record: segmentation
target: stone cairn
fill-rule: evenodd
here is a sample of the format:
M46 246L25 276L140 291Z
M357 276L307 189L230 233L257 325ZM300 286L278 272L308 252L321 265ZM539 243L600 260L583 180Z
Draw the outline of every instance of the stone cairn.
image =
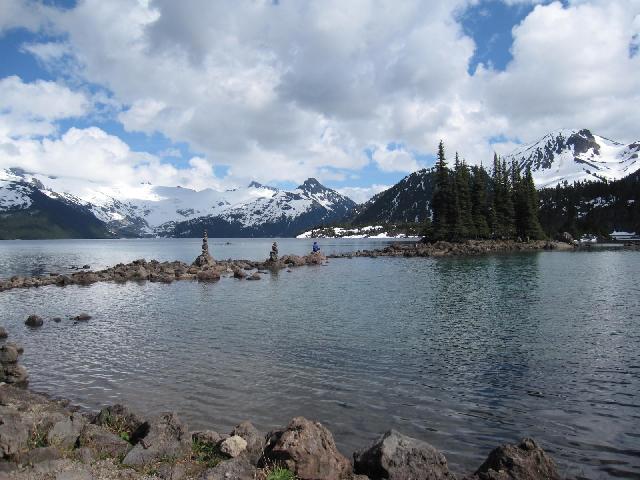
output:
M273 242L271 250L269 257L269 261L275 264L278 260L278 247L276 242Z
M2 382L18 386L26 386L28 382L28 372L24 367L18 364L19 357L23 352L23 348L14 343L3 341L7 336L6 331L0 326L0 338L2 338L0 345L0 385Z
M193 263L193 265L200 267L215 265L215 262L212 256L210 255L208 245L208 235L205 229L202 242L202 250L201 254L197 257Z

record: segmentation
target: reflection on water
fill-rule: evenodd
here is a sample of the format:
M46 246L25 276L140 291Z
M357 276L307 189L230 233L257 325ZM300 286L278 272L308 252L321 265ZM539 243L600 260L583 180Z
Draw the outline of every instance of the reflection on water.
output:
M285 423L299 413L326 422L346 455L390 427L428 441L444 451L455 469L462 473L478 466L492 447L527 436L535 437L558 460L563 474L593 478L640 476L640 353L640 256L635 252L546 253L455 259L333 259L328 267L304 267L253 283L229 279L213 284L104 284L8 291L0 294L0 321L25 348L24 363L30 369L34 388L69 397L91 409L118 400L148 412L174 408L187 418L191 427L211 427L225 431L247 417L265 430ZM85 310L95 317L85 324L46 322L43 329L28 331L22 323L29 313L67 317Z

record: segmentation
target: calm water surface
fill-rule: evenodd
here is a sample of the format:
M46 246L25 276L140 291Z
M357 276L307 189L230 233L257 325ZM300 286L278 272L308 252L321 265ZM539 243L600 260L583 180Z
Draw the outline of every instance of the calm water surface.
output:
M640 253L600 250L596 252L557 252L450 259L368 258L332 260L328 266L299 268L253 282L225 279L215 284L180 282L172 284L103 284L0 292L0 323L26 348L23 361L31 373L32 388L67 397L90 409L120 400L146 413L175 408L193 428L208 427L224 431L246 418L265 430L284 424L295 414L319 419L332 430L342 451L348 455L390 427L427 441L444 451L455 471L462 474L478 466L492 447L532 435L556 458L564 475L581 478L640 478ZM62 269L85 262L97 267L141 257L192 260L199 247L199 240L137 241L0 242L1 275ZM213 239L213 250L220 257L262 258L270 245L269 240L230 240L231 244ZM67 318L85 310L95 317L85 324L46 322L43 328L29 331L22 323L29 313ZM365 242L325 241L324 250L342 251L364 248ZM281 252L305 253L311 242L290 240L281 242Z

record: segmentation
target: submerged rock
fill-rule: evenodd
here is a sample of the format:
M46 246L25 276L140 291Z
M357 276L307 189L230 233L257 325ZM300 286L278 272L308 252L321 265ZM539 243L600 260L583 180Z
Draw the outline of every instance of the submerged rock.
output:
M0 339L6 339L8 336L8 334L5 328L0 326Z
M43 325L43 321L42 318L37 315L30 315L25 322L25 326L26 325L30 327L35 328L39 327Z
M384 434L367 449L354 453L354 473L366 475L373 480L383 479L396 480L422 479L429 480L447 480L456 478L449 471L446 459L444 455L426 442L403 435L391 429Z
M331 433L320 422L313 422L303 417L294 417L285 430L271 432L268 436L262 461L263 465L276 464L282 464L294 473L299 480L341 480L347 478L351 475L351 466L349 460L338 451Z
M92 317L92 316L86 313L82 313L78 315L74 317L73 316L73 320L78 321L87 321L91 319Z

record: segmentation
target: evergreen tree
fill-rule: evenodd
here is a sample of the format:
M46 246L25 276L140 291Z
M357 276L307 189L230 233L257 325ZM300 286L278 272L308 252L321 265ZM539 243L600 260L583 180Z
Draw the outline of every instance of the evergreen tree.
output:
M490 237L489 217L491 212L488 204L487 191L489 179L488 175L482 166L478 167L472 167L472 189L471 193L472 213L472 219L474 226L476 237L485 239Z
M524 233L526 238L531 239L540 239L544 238L544 233L540 224L539 217L539 200L537 192L530 167L527 167L524 177L522 181L524 194L527 207L526 210L527 217L525 223L525 229Z
M471 179L469 169L464 161L460 161L456 153L455 184L455 188L457 200L457 213L456 215L457 223L455 231L455 236L459 239L467 239L476 237L476 231L472 216L471 189Z
M433 238L437 240L447 238L449 230L448 219L448 205L450 198L449 172L446 161L444 145L443 141L441 140L438 147L438 159L436 165L436 177L434 190L432 198L431 206L433 217L432 224Z

